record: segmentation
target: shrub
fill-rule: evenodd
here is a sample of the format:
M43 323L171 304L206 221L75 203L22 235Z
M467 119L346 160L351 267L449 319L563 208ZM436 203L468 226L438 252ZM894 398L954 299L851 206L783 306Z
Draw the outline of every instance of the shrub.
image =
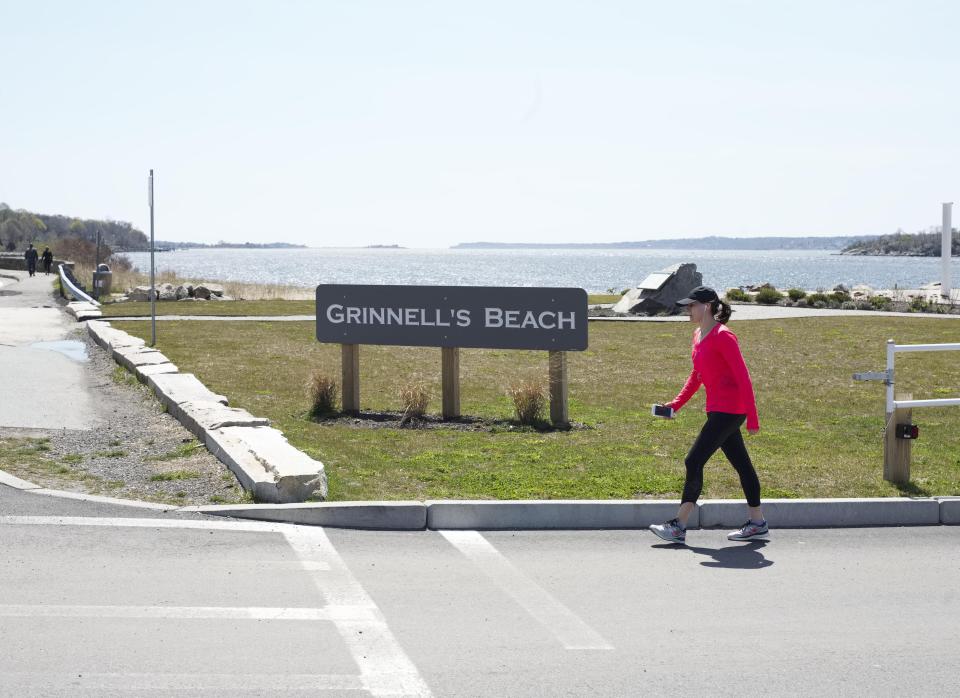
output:
M851 301L853 297L848 293L844 291L835 291L829 295L830 299L840 304Z
M784 296L774 288L770 287L765 287L758 292L755 299L757 303L769 305L777 304Z
M787 293L790 299L795 302L806 297L807 293L803 290L795 288L790 288Z
M929 310L929 305L925 299L920 297L914 297L910 303L910 310L916 312L925 312Z
M889 308L892 302L890 298L886 296L878 295L870 298L869 302L873 309L880 310L885 310Z
M845 310L853 310L857 309L857 304L852 301L846 301L842 302L840 307Z
M802 298L796 301L796 307L808 307L809 304L806 298Z
M336 404L338 393L338 385L335 380L320 372L312 373L308 382L307 389L311 405L309 415L314 419L336 412Z
M516 418L521 424L532 425L541 420L546 398L545 391L541 383L534 381L525 381L511 385L508 392L514 404Z
M825 307L829 299L827 295L821 292L817 292L809 295L806 300L809 304L815 307ZM823 303L825 305L816 305L819 303Z
M429 390L425 384L418 381L404 384L400 389L398 393L403 409L403 414L401 418L401 424L405 424L415 418L421 418L426 412L430 397Z
M112 272L128 272L132 271L133 267L132 261L126 255L120 254L112 254L106 262L109 266Z
M818 300L812 303L813 307L817 309L823 309L827 307L827 301Z
M859 300L855 302L856 309L861 310L873 310L874 308L873 304L868 300Z
M738 288L730 288L726 293L726 300L733 302L750 302L750 297L744 291Z

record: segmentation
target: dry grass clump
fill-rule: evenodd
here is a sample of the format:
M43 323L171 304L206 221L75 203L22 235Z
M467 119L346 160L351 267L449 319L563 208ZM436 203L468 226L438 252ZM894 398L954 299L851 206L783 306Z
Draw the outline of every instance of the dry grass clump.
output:
M319 371L314 371L307 382L307 390L310 401L310 417L316 419L335 412L338 394L338 384L333 378Z
M426 412L430 397L430 393L426 384L420 381L414 381L401 386L398 393L403 409L403 414L401 418L401 424L405 424L416 418L422 418Z
M546 400L546 392L542 383L537 381L528 380L512 384L508 390L508 394L514 404L516 418L522 425L533 425L541 421Z
M155 282L157 286L167 283L177 286L187 284L197 285L205 283L214 283L223 287L225 295L237 300L311 300L315 298L315 289L290 285L249 283L230 281L219 281L185 278L171 271L162 271L155 274ZM149 270L145 273L137 268L125 269L110 262L112 274L112 294L122 294L137 286L150 286ZM94 269L93 264L75 263L74 274L88 288L92 287L92 276Z

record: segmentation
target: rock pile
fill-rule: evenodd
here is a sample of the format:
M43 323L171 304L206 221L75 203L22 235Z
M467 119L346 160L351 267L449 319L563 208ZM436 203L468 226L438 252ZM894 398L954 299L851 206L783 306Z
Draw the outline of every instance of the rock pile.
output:
M224 295L223 285L207 283L197 285L189 284L175 285L168 283L156 286L156 297L158 301L233 300L231 297ZM151 288L147 286L138 286L128 291L125 297L117 300L142 301L149 301L151 297Z

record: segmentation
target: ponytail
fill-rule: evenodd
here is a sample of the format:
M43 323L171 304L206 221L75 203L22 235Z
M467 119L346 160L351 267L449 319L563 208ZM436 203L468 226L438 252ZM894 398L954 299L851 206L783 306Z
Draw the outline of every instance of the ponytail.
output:
M716 300L711 303L711 312L714 318L721 324L725 324L729 321L733 311L731 306L723 300Z

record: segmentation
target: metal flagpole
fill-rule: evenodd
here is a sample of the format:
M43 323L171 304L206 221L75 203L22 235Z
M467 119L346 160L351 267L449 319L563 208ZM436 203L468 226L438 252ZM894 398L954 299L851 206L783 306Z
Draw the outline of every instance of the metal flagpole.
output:
M149 200L150 216L150 271L151 293L151 347L155 346L156 342L156 307L155 270L154 249L155 247L154 238L154 174L152 168L149 175L149 192L148 196Z
M951 266L952 244L952 232L951 215L952 203L946 202L942 204L942 236L941 259L941 295L949 299L952 291Z

